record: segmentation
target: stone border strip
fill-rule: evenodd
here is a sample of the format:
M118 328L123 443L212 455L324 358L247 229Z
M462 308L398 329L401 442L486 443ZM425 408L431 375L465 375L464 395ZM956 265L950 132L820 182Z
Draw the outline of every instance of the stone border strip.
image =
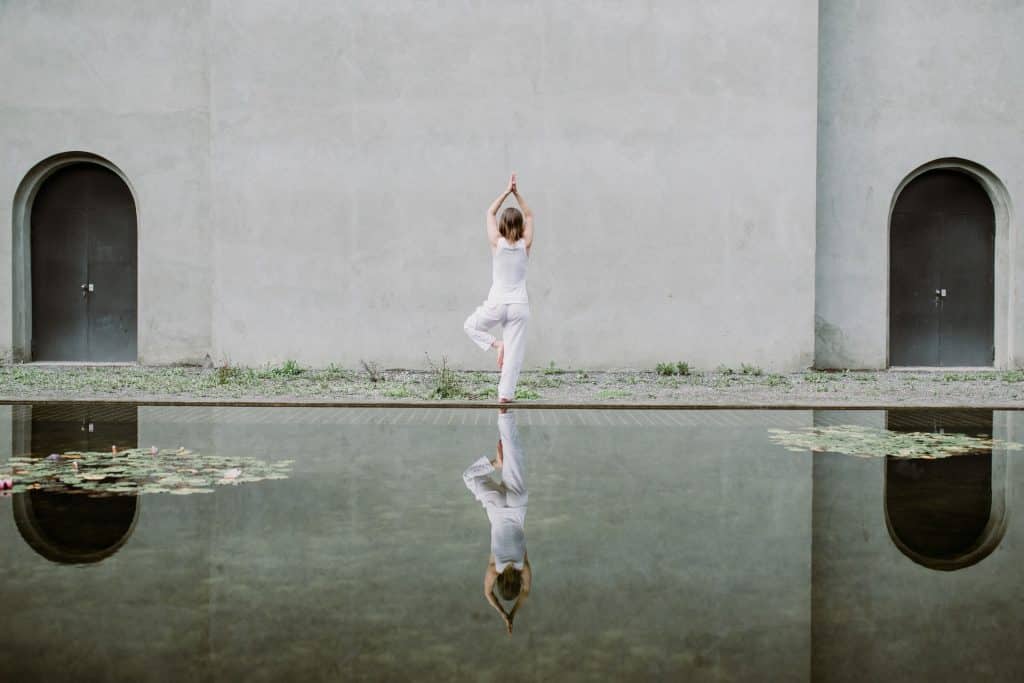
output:
M117 398L65 398L57 399L0 397L0 405L29 405L126 404L144 406L272 407L311 408L424 408L495 409L503 406L510 409L591 410L823 410L875 410L907 408L922 409L961 409L978 408L996 410L1024 410L1024 401L981 405L945 402L927 403L862 403L840 402L778 403L696 403L626 402L561 402L527 401L505 404L483 401L440 400L436 401L353 401L209 399Z

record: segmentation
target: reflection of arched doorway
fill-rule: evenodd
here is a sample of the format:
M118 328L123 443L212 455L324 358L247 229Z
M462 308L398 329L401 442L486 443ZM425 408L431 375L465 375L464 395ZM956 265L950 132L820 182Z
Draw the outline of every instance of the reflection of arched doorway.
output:
M895 366L991 366L994 362L994 331L995 215L992 202L984 188L967 173L948 168L927 171L912 179L900 193L893 208L890 227L889 364Z
M91 497L78 493L33 491L14 495L14 515L17 528L27 543L42 556L51 561L62 563L93 563L113 555L130 537L138 516L138 497L134 495L122 495L106 497Z
M139 501L135 495L91 497L82 492L31 491L14 495L13 513L18 530L27 543L42 556L54 562L69 563L97 562L115 553L130 537L138 517ZM20 455L30 454L39 457L71 451L106 451L115 445L121 448L133 448L138 446L138 408L134 405L108 404L82 405L50 404L21 407L13 436L14 452Z
M1005 529L1004 489L994 474L994 454L990 451L936 459L915 459L887 458L885 476L885 512L887 528L894 544L914 562L933 569L956 570L977 563L997 548ZM992 435L992 410L887 410L887 429L895 431L948 432L988 437Z
M16 230L15 259L26 259L30 276L15 277L15 307L16 327L29 321L30 341L23 330L16 330L16 355L37 360L132 361L137 359L137 231L135 202L125 181L107 165L80 155L33 171L19 195L28 194L21 210L21 198L16 198L16 213L23 211L28 219L27 239ZM21 288L26 285L31 288L27 297Z

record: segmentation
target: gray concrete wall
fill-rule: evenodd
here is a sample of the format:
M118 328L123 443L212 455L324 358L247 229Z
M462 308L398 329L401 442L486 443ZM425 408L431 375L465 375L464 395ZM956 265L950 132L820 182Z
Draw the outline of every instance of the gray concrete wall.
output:
M0 354L11 356L18 309L12 300L14 264L12 260L13 201L20 183L34 166L53 155L73 151L89 152L111 161L129 181L138 209L139 259L139 361L153 363L201 359L209 349L211 277L209 203L208 4L206 0L177 2L107 0L88 3L3 2L0 6L0 67L4 85L0 90L0 278Z
M811 0L622 4L597 8L590 3L426 7L417 3L278 2L161 4L110 1L81 8L5 2L0 21L0 52L7 86L1 96L0 225L13 221L10 199L32 165L56 153L77 149L107 158L125 174L138 200L141 362L193 361L210 352L215 361L251 364L295 359L305 364L356 364L363 358L389 366L424 367L424 352L463 367L487 368L494 362L466 339L461 322L485 296L491 278L483 212L514 168L538 218L530 278L533 314L526 366L651 367L660 360L687 360L697 367L751 362L769 369L801 369L813 361L813 307L817 4ZM0 298L0 347L10 354L17 308ZM1 239L0 291L10 291L11 239Z
M800 369L812 363L817 3L805 0L766 4L745 0L726 2L616 4L600 7L587 2L426 7L417 3L303 3L300 10L284 2L213 3L211 22L211 162L215 268L213 346L215 359L249 364L291 358L315 364L373 359L387 366L424 367L424 351L464 367L489 368L494 363L465 337L461 323L486 294L491 276L483 213L515 169L538 218L529 279L533 313L525 365L652 367L658 361L683 358L700 367L745 361L776 369Z
M1005 188L1010 204L1007 220L997 227L996 300L996 366L1017 367L1024 359L1024 319L1015 303L1024 284L1018 264L1024 259L1024 246L1017 237L1019 221L1012 212L1012 201L1024 194L1024 128L1019 114L1024 108L1024 93L1019 86L1019 75L1024 69L1024 52L1017 47L1024 28L1024 5L1004 0L965 3L918 0L898 3L870 0L855 3L827 0L820 3L820 42L815 349L817 367L881 368L887 366L888 312L888 218L895 191L905 177L921 165L936 159L956 156L987 168Z

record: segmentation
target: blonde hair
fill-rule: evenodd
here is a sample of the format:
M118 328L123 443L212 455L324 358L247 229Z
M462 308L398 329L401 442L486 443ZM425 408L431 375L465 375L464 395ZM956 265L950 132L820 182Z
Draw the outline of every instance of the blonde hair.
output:
M523 235L523 218L522 214L517 208L511 207L507 207L501 214L499 225L499 233L507 240L509 244L515 244Z

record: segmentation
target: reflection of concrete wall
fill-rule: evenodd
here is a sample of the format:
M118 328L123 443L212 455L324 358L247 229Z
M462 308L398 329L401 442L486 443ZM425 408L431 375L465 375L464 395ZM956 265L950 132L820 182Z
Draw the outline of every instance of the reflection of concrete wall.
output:
M32 550L20 537L9 505L0 505L0 590L5 616L0 621L0 648L10 680L201 680L208 662L209 538L213 498L200 496L183 499L172 495L141 496L135 530L116 554L96 564L70 566L51 563ZM163 422L161 409L139 408L139 442L167 445L204 440L189 424ZM0 422L0 429L9 429L9 422Z
M1024 595L1019 579L1020 560L1008 551L1024 542L1024 530L1014 517L1013 500L1022 494L1024 471L1014 463L1019 453L993 452L993 474L1005 475L1008 528L998 548L979 563L956 571L939 571L923 567L901 553L891 540L885 524L884 493L885 461L830 454L816 454L813 467L813 671L815 680L967 680L985 673L979 667L989 662L997 680L1019 680L1024 674L1024 666L1008 655L1017 651L1024 618L1020 608ZM881 428L885 427L885 412L815 411L815 423L862 423ZM1021 442L1024 437L1024 414L995 411L993 423L994 438Z
M12 608L0 629L0 647L42 656L12 660L16 673L43 679L58 672L117 671L117 676L179 680L203 675L218 680L407 679L521 679L636 677L705 680L759 679L768 671L777 679L807 680L810 657L810 457L769 445L766 426L810 424L808 412L716 413L716 425L702 417L689 426L607 424L608 416L586 415L589 426L567 424L567 417L519 413L528 470L527 544L535 573L534 590L510 640L480 592L489 547L487 517L461 482L461 472L473 459L494 449L496 430L492 413L421 412L404 422L389 423L398 411L139 408L140 445L185 446L223 454L297 459L292 479L220 489L213 495L144 497L135 534L116 555L93 568L73 569L47 564L19 540L10 521L1 519L0 594ZM79 647L69 650L63 636L40 642L39 633L74 636ZM145 656L157 661L143 672Z

